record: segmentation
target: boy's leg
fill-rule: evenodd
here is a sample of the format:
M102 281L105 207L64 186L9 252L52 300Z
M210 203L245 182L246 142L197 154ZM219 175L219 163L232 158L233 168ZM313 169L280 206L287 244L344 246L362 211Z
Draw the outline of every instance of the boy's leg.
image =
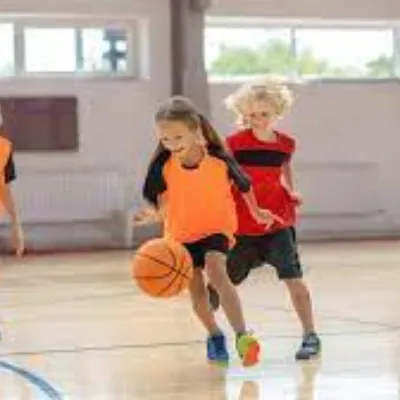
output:
M308 288L303 280L304 279L288 279L284 281L289 291L293 306L302 325L303 331L303 339L301 345L296 354L296 359L301 360L307 360L319 354L321 349L321 343L315 329L313 317L313 312L311 298Z
M296 359L308 359L318 354L321 347L320 340L316 334L311 298L309 290L303 279L303 275L299 257L294 228L288 228L265 236L264 244L260 244L260 246L264 245L264 252L265 260L276 268L279 279L285 283L290 293L292 303L303 329L303 339L300 347L296 354Z

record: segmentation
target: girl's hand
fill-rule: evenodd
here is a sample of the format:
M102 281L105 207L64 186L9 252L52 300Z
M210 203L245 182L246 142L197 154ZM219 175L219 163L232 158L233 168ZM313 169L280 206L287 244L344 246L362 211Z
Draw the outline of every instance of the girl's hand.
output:
M155 223L157 223L161 221L161 217L159 213L153 208L149 207L146 207L141 210L133 216L133 224L137 226L145 225L149 225Z

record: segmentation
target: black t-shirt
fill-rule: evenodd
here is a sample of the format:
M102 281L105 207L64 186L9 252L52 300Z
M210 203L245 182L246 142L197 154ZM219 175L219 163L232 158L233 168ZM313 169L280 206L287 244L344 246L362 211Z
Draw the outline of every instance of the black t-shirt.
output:
M15 180L16 178L16 172L12 153L10 153L10 154L4 169L4 175L5 183L7 184Z
M163 169L170 156L170 152L165 150L158 155L154 161L150 164L143 188L143 195L146 200L156 206L157 206L157 196L161 194L168 188L163 176ZM251 187L251 182L247 176L243 172L235 160L229 154L215 146L208 146L208 154L222 160L227 164L228 170L228 175L240 192L248 192Z

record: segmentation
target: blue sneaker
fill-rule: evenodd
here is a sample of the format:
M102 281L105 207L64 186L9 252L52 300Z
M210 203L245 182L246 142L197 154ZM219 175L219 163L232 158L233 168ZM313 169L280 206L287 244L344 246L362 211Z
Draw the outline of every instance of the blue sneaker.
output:
M229 356L226 345L226 340L225 336L221 333L207 337L207 357L210 362L220 363L225 364L229 362Z
M316 357L320 354L321 350L321 341L317 334L312 332L304 336L303 340L299 349L296 353L295 358L298 360L309 360L312 358Z

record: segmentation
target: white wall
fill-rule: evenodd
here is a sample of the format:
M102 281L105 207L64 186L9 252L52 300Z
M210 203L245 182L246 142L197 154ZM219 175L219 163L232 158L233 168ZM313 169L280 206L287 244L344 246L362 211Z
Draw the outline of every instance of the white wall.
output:
M170 72L169 15L168 0L110 0L106 1L86 0L55 1L49 0L1 0L0 13L16 13L46 15L98 17L130 19L139 18L149 29L148 48L149 66L148 79L133 80L29 79L0 80L0 92L2 96L13 95L76 95L79 102L79 132L80 150L76 153L44 153L16 154L16 160L19 176L15 187L24 222L43 222L88 219L100 217L114 208L126 208L139 200L134 196L140 185L145 161L152 146L152 120L155 103L170 94Z
M400 116L399 110L400 98L400 85L395 83L353 83L349 84L327 83L311 83L307 85L293 87L296 98L296 103L291 113L280 123L280 127L294 135L298 141L298 151L294 161L298 188L303 193L305 202L301 215L301 228L308 233L356 233L400 231L400 187L398 175L400 168L400 158L398 157ZM236 86L232 84L213 84L211 88L212 107L217 126L224 132L232 131L231 117L223 108L222 101Z
M0 95L76 94L79 100L80 150L75 154L18 154L16 160L19 173L16 191L25 221L63 221L96 218L111 210L125 208L141 201L138 192L152 145L150 138L155 103L169 94L170 84L169 2L165 0L73 0L65 1L41 0L1 0L0 13L25 13L85 15L139 17L149 21L150 78L137 81L71 80L0 80ZM306 203L303 210L300 226L303 232L337 232L341 235L352 232L379 232L400 230L400 186L397 172L400 168L398 129L400 125L400 85L388 82L373 84L313 84L293 88L298 98L295 107L282 124L299 139L299 148L296 163L298 186L303 192ZM210 13L215 15L299 17L373 19L400 18L400 3L396 0L383 0L379 2L300 0L215 0ZM211 99L217 124L225 133L231 129L230 119L222 108L221 101L235 86L226 84L211 84Z
M311 83L307 85L292 87L297 97L294 109L281 123L281 127L288 130L298 139L299 147L295 162L297 183L305 198L299 225L303 235L315 236L356 236L400 232L400 181L397 174L400 169L400 157L398 157L400 116L400 82L388 81L377 83ZM309 0L213 0L209 14L223 16L241 16L282 18L341 19L378 21L400 19L400 2L396 0L387 0L366 2L362 0L349 1ZM215 120L224 133L232 129L231 120L222 106L222 99L236 87L232 84L212 84L211 95Z
M297 17L326 19L335 18L372 19L400 19L400 2L396 0L383 0L379 1L375 0L368 1L360 0L346 1L348 0L337 0L335 1L325 0L223 0L212 0L212 7L209 14L228 16L234 15L239 16L259 16L287 18Z

